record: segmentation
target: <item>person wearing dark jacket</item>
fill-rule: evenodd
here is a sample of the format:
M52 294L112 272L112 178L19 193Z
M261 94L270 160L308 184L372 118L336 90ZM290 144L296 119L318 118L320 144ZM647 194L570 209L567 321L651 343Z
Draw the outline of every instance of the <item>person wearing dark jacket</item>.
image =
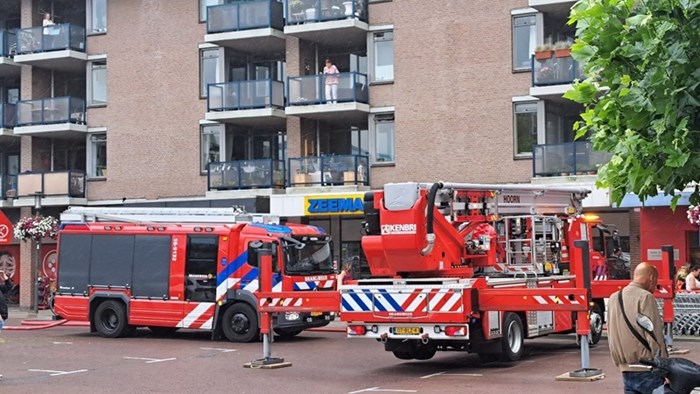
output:
M12 283L9 278L4 271L0 271L0 333L4 326L4 322L8 317L8 311L7 304L5 298L4 293L8 292L12 287ZM2 379L2 375L0 375L0 380Z

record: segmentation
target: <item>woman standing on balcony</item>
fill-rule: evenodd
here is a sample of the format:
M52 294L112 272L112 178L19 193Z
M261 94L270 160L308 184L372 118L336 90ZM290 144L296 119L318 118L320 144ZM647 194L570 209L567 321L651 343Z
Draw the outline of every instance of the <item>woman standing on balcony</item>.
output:
M323 70L323 74L331 74L325 77L325 95L326 103L337 103L338 81L337 75L339 72L337 68L330 59L325 59L325 66Z

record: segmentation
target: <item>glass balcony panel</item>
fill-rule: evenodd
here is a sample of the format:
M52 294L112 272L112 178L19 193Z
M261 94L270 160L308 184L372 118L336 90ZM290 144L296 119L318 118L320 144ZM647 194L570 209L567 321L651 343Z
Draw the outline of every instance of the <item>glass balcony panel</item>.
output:
M14 128L16 124L17 118L17 113L16 104L4 103L0 105L0 128Z
M368 164L369 160L367 156L353 155L328 155L330 156L289 158L290 178L290 186L320 186L355 185L368 185Z
M22 174L18 175L17 182L17 197L28 196L32 196L36 194L42 192L42 178L43 174L39 173L35 174Z
M332 101L332 96L333 90L326 86L337 86L337 102L353 102L368 103L367 75L355 72L348 72L330 75L312 75L288 78L289 94L289 101L290 105L309 105L325 103Z
M580 65L571 56L566 57L554 57L544 60L535 60L534 56L532 59L533 86L542 86L566 84L572 83L574 80L581 79L582 74Z
M208 168L209 190L233 190L238 189L261 188L284 187L284 162L280 160L264 159L257 160L246 160L227 162L210 163Z
M85 124L85 102L82 98L68 97L59 97L55 98L21 101L17 104L18 110L17 126L23 126L40 125L60 123L70 123Z
M263 80L254 80L252 81L241 81L213 84L209 85L208 96L208 101L209 111L225 111L247 109L277 107L283 107L284 99L283 92L284 90L283 83L279 81Z
M607 163L612 156L610 153L594 151L590 141L578 141L569 143L557 144L535 145L533 149L533 168L534 176L546 176L571 175L585 173L595 173L600 165Z
M367 22L367 0L342 1L336 0L286 0L288 13L287 16L287 24L311 23L354 18Z
M12 31L0 31L0 57L8 57L13 56L16 52L16 43L17 45L16 33Z
M56 50L71 49L84 52L85 48L85 29L80 26L69 24L57 24L57 25L42 27L44 26L27 28L18 30L18 47L17 54L23 54L38 53L52 51Z
M17 175L2 175L2 199L13 198L17 195Z
M281 30L283 29L283 5L275 0L259 0L257 1L238 1L233 3L216 6L211 6L207 8L208 15L207 20L207 34L218 33L271 27Z

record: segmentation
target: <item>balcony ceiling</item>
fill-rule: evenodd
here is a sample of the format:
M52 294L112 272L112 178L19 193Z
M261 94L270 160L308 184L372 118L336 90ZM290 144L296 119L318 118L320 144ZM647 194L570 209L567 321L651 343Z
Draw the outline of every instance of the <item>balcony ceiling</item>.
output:
M327 104L300 106L292 106L284 108L287 116L298 116L307 119L336 122L341 121L357 124L357 123L366 124L369 111L369 105L355 102L348 103Z
M276 55L285 53L285 37L282 31L270 28L243 31L229 32L210 34L205 35L205 42L230 48L240 52L261 55Z
M19 136L18 136L14 134L14 130L10 128L0 128L0 144L5 143L7 143L15 141L19 141Z
M21 69L20 64L16 63L12 59L4 57L0 57L0 78L11 77L19 77Z
M264 108L262 109L239 110L233 111L211 111L206 113L205 119L222 123L244 126L273 127L285 128L286 122L286 118L284 109Z
M13 58L15 62L32 66L69 73L77 74L81 73L84 74L86 65L87 57L85 53L72 50L61 50L56 51L17 55Z
M38 125L15 127L14 130L14 135L19 136L23 135L56 138L67 140L84 140L88 129L86 125L82 125L69 123L58 123L60 124Z
M341 49L349 47L355 47L359 45L366 45L368 28L368 24L356 19L343 19L343 20L303 24L286 26L284 30L285 35L290 35L306 41L314 42L329 48L336 48Z

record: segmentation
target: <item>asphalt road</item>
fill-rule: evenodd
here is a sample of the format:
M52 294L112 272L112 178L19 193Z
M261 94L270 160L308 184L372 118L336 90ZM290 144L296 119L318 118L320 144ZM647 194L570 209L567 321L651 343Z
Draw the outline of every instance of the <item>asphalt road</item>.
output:
M481 365L477 356L461 353L439 353L430 361L403 361L396 359L378 343L368 340L346 338L342 332L306 332L290 341L272 343L272 355L293 362L291 367L273 370L243 368L243 364L262 357L262 343L239 344L222 341L211 341L205 332L179 332L169 337L155 337L147 330L140 330L135 337L119 339L105 339L89 333L86 327L58 327L38 331L3 331L0 337L0 373L5 376L0 383L0 393L200 393L360 393L364 392L409 393L621 393L621 376L612 365L605 340L591 350L591 366L602 369L606 375L604 379L593 382L568 382L554 381L557 375L580 368L580 354L572 336L551 337L527 342L527 356L519 362L510 364L496 363ZM700 362L700 341L676 341L676 346L692 351L684 357ZM20 324L18 319L9 319L12 325Z

